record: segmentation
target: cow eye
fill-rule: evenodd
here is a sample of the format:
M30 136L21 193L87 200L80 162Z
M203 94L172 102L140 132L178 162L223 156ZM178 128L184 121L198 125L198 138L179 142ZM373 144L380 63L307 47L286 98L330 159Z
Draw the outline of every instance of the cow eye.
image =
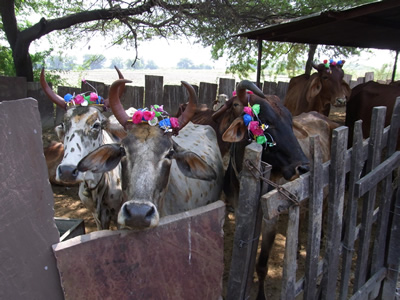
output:
M166 154L165 158L168 159L172 159L175 152L173 149L170 149L168 153Z
M101 127L101 123L99 122L97 122L92 125L92 129L99 130Z

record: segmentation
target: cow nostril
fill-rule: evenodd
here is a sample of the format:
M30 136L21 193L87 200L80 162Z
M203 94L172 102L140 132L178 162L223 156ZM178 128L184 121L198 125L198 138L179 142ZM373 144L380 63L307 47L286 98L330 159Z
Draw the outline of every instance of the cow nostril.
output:
M78 169L74 169L72 173L72 175L73 177L77 177L79 173Z
M152 205L146 214L145 217L146 218L152 217L155 213L155 209Z

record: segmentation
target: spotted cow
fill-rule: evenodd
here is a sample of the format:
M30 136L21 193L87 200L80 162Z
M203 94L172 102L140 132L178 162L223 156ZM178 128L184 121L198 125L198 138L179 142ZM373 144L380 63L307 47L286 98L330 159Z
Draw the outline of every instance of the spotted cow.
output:
M89 105L85 106L77 105L67 105L66 101L52 90L45 80L44 69L42 69L40 80L43 89L52 102L65 109L63 123L56 127L56 131L59 138L63 142L64 150L64 155L56 170L56 176L55 181L67 184L79 184L79 197L83 204L93 215L98 229L108 229L112 220L117 225L117 216L121 203L121 195L120 164L116 168L109 172L98 173L78 171L77 165L80 160L89 153L100 146L106 144L117 142L127 134L119 123L112 123L103 113L105 106L101 105Z
M178 118L165 118L154 116L149 110L146 121L142 121L145 115L138 112L131 121L129 117L122 108L117 91L120 86L129 81L123 80L118 80L111 85L109 96L110 104L115 116L127 132L127 136L119 143L101 146L81 160L78 166L78 170L85 172L89 171L102 173L110 170L122 161L122 176L123 204L118 215L118 223L124 228L139 230L157 226L160 217L185 211L210 203L219 199L223 178L222 158L219 152L215 133L211 127L192 124L190 120L196 107L197 97L193 87L185 82L181 82L189 92L189 105L183 114Z

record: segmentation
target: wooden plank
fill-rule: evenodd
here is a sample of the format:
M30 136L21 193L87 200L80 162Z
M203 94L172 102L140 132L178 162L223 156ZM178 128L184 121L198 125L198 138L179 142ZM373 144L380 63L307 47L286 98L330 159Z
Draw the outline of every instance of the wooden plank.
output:
M216 98L218 85L216 84L210 83L200 82L199 95L198 103L207 105L207 107L212 109L213 102Z
M255 178L252 172L245 166L240 173L240 187L238 206L235 210L235 220L236 226L235 231L231 265L228 282L226 299L245 299L247 289L248 277L250 273L249 270L254 270L254 265L250 265L250 262L255 260L252 256L254 252L253 247L258 244L259 234L256 235L257 216L259 213L260 207L259 203L261 186L259 179ZM252 143L246 147L245 151L244 159L249 161L260 170L261 162L262 146L256 143Z
M123 106L125 110L131 108L131 107L136 108L143 108L144 106L144 87L134 86L126 86L123 94L121 98L121 103Z
M145 97L144 106L149 107L152 105L156 104L161 105L160 101L163 99L163 76L145 75Z
M362 287L367 279L368 267L369 248L371 235L373 213L375 205L376 191L377 187L375 187L368 191L363 198L363 204L361 225L359 237L359 247L357 255L356 270L353 288L354 293L360 288ZM375 107L372 113L371 124L373 125L371 129L369 145L369 153L366 168L366 173L370 172L377 167L380 161L381 153L380 147L374 147L374 145L380 145L382 141L382 136L386 112L386 107Z
M232 94L235 89L236 89L235 80L235 79L224 78L220 78L219 80L218 95L223 94L227 95L228 97L228 99L232 97Z
M377 233L375 236L374 246L372 254L371 269L371 275L378 271L382 267L384 267L384 263L387 243L386 243L389 232L389 221L390 217L391 201L393 198L392 172L391 171L382 183L383 188L383 192L381 197L379 206L380 208L378 216L377 229ZM392 115L389 136L389 144L387 148L387 157L392 158L397 144L397 140L400 123L400 96L396 101ZM375 298L378 296L380 289L380 285L371 294L370 298Z
M318 266L320 251L322 220L322 211L324 195L322 185L322 157L320 149L319 136L312 136L310 139L310 152L312 155L310 171L311 175L310 186L309 215L307 237L307 252L305 268L305 276L304 299L316 299L318 272Z
M288 225L286 234L285 253L284 258L282 280L281 299L290 300L295 299L296 293L296 280L297 260L298 238L299 225L300 209L300 205L293 204L289 209L289 214Z
M366 72L365 75L365 82L372 81L374 80L374 72Z
M354 193L356 198L360 198L361 197L375 187L375 186L389 175L391 174L391 172L400 166L400 151L397 151L390 157L382 163L377 166L373 171L369 173L358 181L355 185L355 189Z
M351 268L354 252L354 245L357 235L357 208L358 204L357 199L354 195L354 190L355 182L359 179L365 161L361 158L363 155L363 144L362 125L362 121L357 121L354 127L351 163L351 170L349 174L349 183L347 204L345 212L344 225L344 238L342 244L343 253L342 262L342 266L339 296L339 300L346 300L348 297L348 290L350 282Z
M383 279L384 279L387 272L386 268L382 268L374 274L350 299L351 300L363 300L368 299L368 294L375 288L380 286ZM393 294L392 292L391 297L386 298L382 298L387 300L390 299L394 299L394 292Z
M164 109L172 115L175 115L178 110L181 103L186 103L188 99L185 96L185 89L183 86L173 85L165 85L164 88L163 100L162 104L164 105Z
M277 91L277 83L275 82L270 82L264 81L263 89L263 93L266 95L276 95Z
M392 213L392 223L390 227L390 236L388 248L388 252L386 261L387 271L388 271L386 277L383 282L382 292L380 299L384 300L387 299L394 299L393 295L394 295L396 290L398 277L399 276L400 258L399 252L400 246L400 189L398 188L396 192L394 204L394 210Z
M289 84L288 82L283 82L279 81L277 87L276 94L280 99L283 102L285 98Z
M339 264L339 256L341 245L340 241L341 237L343 210L345 183L345 157L347 146L348 128L344 127L341 127L333 131L331 149L330 179L329 190L329 195L327 215L327 236L326 251L324 257L324 273L321 282L321 291L322 299L335 299L336 284Z

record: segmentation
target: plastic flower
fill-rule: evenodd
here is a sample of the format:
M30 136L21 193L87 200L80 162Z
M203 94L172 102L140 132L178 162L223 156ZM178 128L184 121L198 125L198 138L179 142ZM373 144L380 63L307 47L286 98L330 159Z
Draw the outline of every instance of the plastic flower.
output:
M85 100L83 96L79 94L74 98L75 105L76 104L82 104Z
M170 121L172 128L179 128L179 123L177 118L172 117L171 116Z
M96 93L92 92L91 91L89 101L94 102L96 102L98 99L98 95Z
M246 106L248 107L244 107L244 112L252 117L254 116L252 109L253 108Z
M266 143L267 140L265 136L263 135L259 136L257 136L256 141L258 144L262 144Z
M171 127L170 119L166 118L168 119L164 119L159 122L159 124L160 128L165 129L167 129Z
M70 102L73 97L70 93L68 93L64 96L64 100L67 102Z
M254 104L252 107L252 109L255 115L258 115L260 111L260 105L258 104Z
M155 112L153 111L144 111L143 114L143 118L147 121L152 120L155 116Z
M243 117L244 122L245 126L249 126L247 125L252 121L252 117L248 114L245 114Z
M134 124L138 124L141 123L143 116L143 112L139 110L137 110L132 117L132 121Z

